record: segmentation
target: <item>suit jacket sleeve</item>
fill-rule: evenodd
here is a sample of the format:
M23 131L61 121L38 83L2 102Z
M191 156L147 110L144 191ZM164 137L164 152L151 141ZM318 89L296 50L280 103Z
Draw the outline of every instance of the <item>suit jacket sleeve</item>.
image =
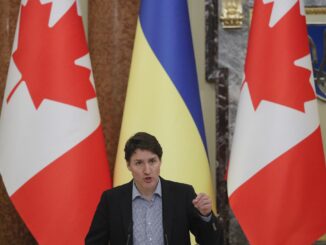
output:
M189 199L188 203L189 203L190 220L190 229L191 231L194 235L196 239L196 242L202 245L212 245L223 244L223 230L221 224L218 219L213 212L211 218L209 222L204 221L200 216L199 211L193 206L192 201L196 196L196 195L194 190L192 186L189 191Z
M87 245L96 244L98 245L105 244L107 245L110 239L110 233L108 208L108 201L105 192L104 192L101 197L100 201L98 205L95 213L88 233L85 239L85 244Z

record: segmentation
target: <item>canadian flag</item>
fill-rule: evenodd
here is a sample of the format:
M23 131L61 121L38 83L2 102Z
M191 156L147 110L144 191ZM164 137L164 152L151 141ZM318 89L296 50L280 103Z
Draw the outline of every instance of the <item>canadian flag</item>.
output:
M242 85L228 174L228 192L230 204L233 211L251 244L263 245L303 245L311 244L326 232L326 169L316 102L303 3L298 0L255 0L250 32L249 37L244 80Z
M7 191L15 207L39 244L82 244L101 194L106 189L111 187L111 181L95 90L91 69L90 59L77 0L22 0L4 97L0 121L0 171Z

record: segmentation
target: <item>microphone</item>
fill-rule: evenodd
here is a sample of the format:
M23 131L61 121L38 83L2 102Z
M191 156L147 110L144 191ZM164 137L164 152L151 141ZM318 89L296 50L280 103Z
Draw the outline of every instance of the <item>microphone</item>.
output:
M133 223L133 222L132 219L128 227L128 231L126 232L128 232L126 245L129 245L130 239L132 233Z

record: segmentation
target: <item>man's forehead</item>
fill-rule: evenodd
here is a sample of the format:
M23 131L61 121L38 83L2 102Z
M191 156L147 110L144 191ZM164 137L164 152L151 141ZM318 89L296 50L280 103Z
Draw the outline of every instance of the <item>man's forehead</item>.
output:
M157 155L157 154L150 150L146 149L145 149L138 148L134 150L132 154L132 155L139 154L144 154L153 155Z
M151 155L153 156L147 156L149 157L143 156L136 156L132 157L134 161L135 160L137 161L144 160L149 160L158 158L159 157L155 154Z

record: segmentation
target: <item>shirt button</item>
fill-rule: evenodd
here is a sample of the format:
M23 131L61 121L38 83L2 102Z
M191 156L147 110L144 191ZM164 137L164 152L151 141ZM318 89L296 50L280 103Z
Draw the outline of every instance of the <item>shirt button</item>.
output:
M151 222L148 222L148 225L151 225Z
M152 239L150 236L149 240L151 241Z

